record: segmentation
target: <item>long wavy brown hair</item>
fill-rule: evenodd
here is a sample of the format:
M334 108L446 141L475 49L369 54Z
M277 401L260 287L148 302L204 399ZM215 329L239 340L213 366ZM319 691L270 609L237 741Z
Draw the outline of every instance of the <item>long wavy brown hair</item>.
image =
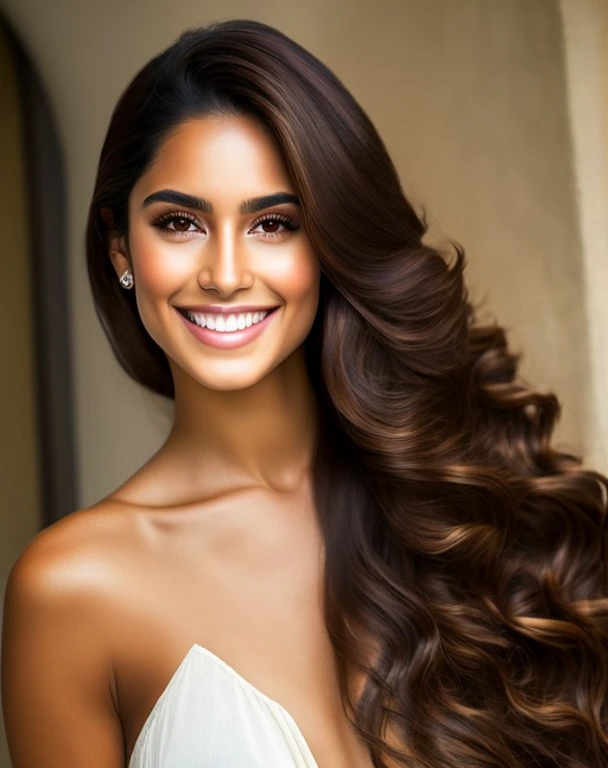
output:
M322 416L314 473L316 504L326 544L325 621L333 645L344 710L368 743L375 766L402 765L411 768L541 768L598 768L608 766L608 528L608 478L582 465L581 458L556 450L549 444L561 407L556 395L537 392L518 375L519 356L510 351L502 327L480 322L464 285L465 253L456 242L445 253L422 242L428 226L404 195L395 169L374 126L344 86L320 61L279 31L258 22L237 20L188 31L136 75L116 105L101 155L86 233L88 269L97 311L118 360L133 380L170 399L175 393L167 358L142 325L132 293L122 292L108 257L108 230L100 210L112 210L115 231L128 235L127 205L130 191L169 132L183 120L213 113L254 115L272 131L302 202L304 223L322 268L319 310L304 349ZM352 668L365 672L366 686L356 702L346 685Z

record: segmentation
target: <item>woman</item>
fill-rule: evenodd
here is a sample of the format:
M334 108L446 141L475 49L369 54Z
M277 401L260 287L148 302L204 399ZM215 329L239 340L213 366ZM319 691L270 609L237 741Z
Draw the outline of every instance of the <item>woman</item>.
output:
M463 284L464 252L456 245L453 264L422 241L426 227L404 196L395 170L370 120L331 72L292 40L260 22L232 21L188 32L135 76L115 109L103 148L88 221L88 268L98 314L121 365L140 385L176 401L174 423L166 442L144 467L108 497L41 532L16 562L7 587L3 644L3 694L9 747L17 768L66 766L343 768L483 766L608 766L607 714L608 654L606 547L607 479L548 445L560 408L555 396L538 393L520 380L502 328L479 326Z

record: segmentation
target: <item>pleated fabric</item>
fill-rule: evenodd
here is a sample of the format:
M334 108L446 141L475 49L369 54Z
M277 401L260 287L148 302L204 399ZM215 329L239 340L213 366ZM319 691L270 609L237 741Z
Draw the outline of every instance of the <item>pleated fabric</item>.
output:
M208 649L196 644L190 648L152 709L137 739L128 768L319 768L297 724L285 708L264 694Z

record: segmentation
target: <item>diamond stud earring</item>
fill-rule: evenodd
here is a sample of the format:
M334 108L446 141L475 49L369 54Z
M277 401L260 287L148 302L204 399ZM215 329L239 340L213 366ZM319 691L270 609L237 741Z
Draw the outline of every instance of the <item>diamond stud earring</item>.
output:
M129 269L126 269L120 277L119 281L122 287L126 289L131 289L134 284L134 279L133 275Z

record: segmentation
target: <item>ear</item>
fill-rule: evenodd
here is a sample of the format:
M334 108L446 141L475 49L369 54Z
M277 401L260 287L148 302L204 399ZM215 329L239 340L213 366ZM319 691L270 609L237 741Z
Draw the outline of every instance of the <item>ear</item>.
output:
M109 239L109 256L117 276L120 277L126 269L131 269L131 265L125 236L117 236L111 235Z
M107 227L110 234L108 242L109 246L109 256L118 278L122 275L127 268L131 268L127 245L125 237L111 234L114 227L114 218L112 210L106 207L100 209L100 214Z

